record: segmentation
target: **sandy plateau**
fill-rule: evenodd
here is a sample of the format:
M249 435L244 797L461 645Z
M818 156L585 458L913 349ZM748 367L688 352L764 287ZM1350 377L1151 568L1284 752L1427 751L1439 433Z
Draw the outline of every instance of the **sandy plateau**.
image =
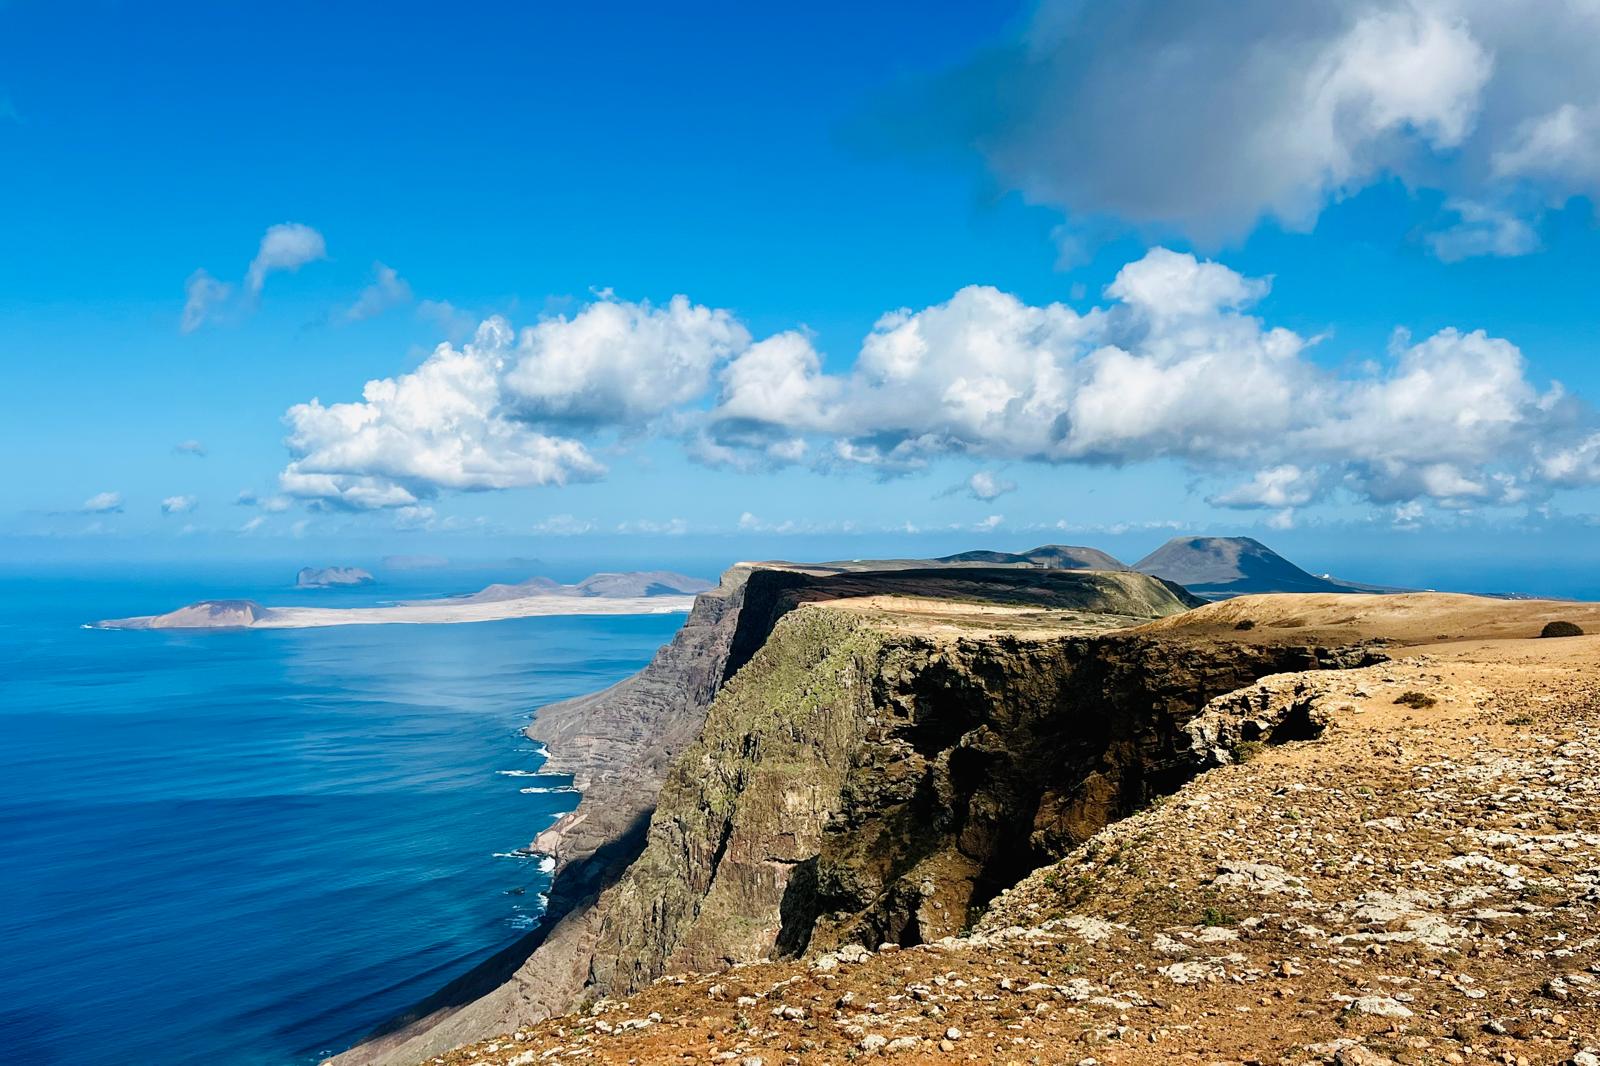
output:
M1600 633L1600 606L1429 596L1273 595L1218 603L1133 629L1223 642L1343 638L1380 641L1391 661L1355 669L1276 674L1212 700L1186 725L1192 757L1212 767L1003 892L961 934L914 946L848 944L801 957L663 977L640 990L430 1058L435 1064L734 1063L744 1066L843 1062L1142 1063L1600 1063L1600 635L1535 640L1543 623L1560 617ZM1050 630L1048 612L858 599L846 608L941 636L985 627L1021 642Z

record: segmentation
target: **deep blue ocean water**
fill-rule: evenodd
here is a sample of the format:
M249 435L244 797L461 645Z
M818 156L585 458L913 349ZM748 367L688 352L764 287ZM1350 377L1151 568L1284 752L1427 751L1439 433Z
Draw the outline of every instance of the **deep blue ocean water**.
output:
M682 622L681 616L525 619L462 625L388 625L276 631L132 632L80 629L87 620L163 611L208 596L248 596L269 604L359 604L473 587L526 574L402 574L375 589L299 592L274 573L0 575L0 1047L7 1062L279 1065L309 1062L341 1048L520 935L536 919L548 877L536 861L508 855L576 802L572 793L523 793L566 780L534 776L542 757L519 731L539 705L606 686L639 668Z

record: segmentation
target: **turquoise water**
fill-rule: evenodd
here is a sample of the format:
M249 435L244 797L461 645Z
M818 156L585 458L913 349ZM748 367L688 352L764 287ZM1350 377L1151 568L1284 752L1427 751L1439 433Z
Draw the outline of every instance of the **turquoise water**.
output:
M0 576L0 1043L8 1061L275 1064L309 1062L335 1051L519 936L538 916L548 878L537 861L510 855L576 801L571 793L521 791L566 785L566 779L536 776L542 755L519 732L536 706L605 686L641 667L682 621L680 616L526 619L466 625L393 625L251 632L122 632L79 628L84 621L165 610L205 596L250 596L268 603L353 604L476 586L513 575L408 575L380 589L297 593L275 574Z

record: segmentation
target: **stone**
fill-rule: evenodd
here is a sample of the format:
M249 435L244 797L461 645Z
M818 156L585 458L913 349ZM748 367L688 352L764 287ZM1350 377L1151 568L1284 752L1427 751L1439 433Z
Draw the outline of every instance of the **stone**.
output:
M1369 995L1355 998L1349 1005L1349 1009L1361 1013L1390 1018L1401 1019L1413 1017L1413 1012L1403 1004L1393 998L1384 996Z

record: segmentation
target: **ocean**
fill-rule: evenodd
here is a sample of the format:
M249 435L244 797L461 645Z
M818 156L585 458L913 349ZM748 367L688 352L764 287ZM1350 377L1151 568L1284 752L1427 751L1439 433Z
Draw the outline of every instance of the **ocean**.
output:
M0 1045L7 1061L35 1063L305 1064L338 1050L523 934L537 920L550 875L538 861L513 854L577 800L564 779L537 774L543 755L519 732L539 705L603 687L640 668L681 623L682 616L538 618L458 625L383 625L250 632L107 631L81 628L96 619L164 611L200 598L245 596L269 604L357 605L475 587L528 573L399 573L375 589L297 591L278 571L0 575Z

